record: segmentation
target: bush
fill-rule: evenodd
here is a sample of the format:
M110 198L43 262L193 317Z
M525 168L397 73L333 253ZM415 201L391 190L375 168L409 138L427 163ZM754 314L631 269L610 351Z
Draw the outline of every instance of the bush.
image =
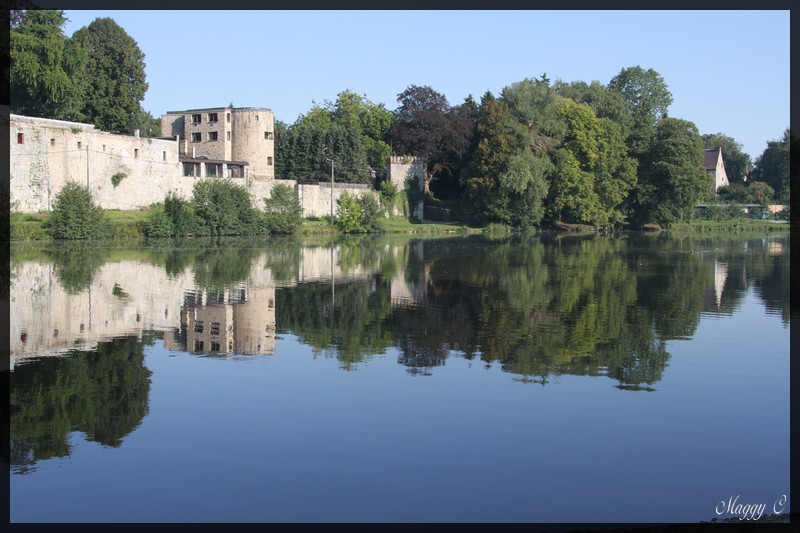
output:
M295 190L286 184L278 184L273 187L270 197L264 199L265 211L263 218L266 230L270 233L275 233L290 234L295 232L302 222L302 208L297 194Z
M337 207L337 215L335 220L335 224L338 229L345 233L361 233L365 231L361 220L361 205L357 198L345 191L336 201Z
M373 194L368 194L363 196L358 200L361 208L361 222L363 230L368 233L374 233L382 231L381 220L383 215L383 211L376 198Z
M93 202L90 191L74 182L68 182L56 196L52 213L49 220L51 236L56 239L82 239L103 237L109 235L109 225L102 209Z
M236 235L259 233L258 223L259 217L257 211L253 206L248 192L244 188L224 179L212 179L198 182L194 185L192 205L199 222L211 235Z
M198 223L190 202L170 192L165 196L164 206L164 210L173 226L173 235L180 237L197 233Z
M128 175L122 172L118 172L113 175L112 174L111 180L113 187L116 188L126 176Z
M389 181L385 181L380 183L380 193L381 201L383 205L387 210L391 210L395 202L395 200L398 190L396 185Z
M163 203L159 203L152 206L150 212L149 216L142 229L144 236L152 238L160 238L171 237L175 235L175 228L172 221L166 212Z

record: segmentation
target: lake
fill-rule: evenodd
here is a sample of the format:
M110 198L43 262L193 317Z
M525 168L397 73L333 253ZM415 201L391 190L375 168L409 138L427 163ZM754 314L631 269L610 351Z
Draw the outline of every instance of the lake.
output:
M657 234L426 238L395 236L289 239L202 239L133 245L93 243L13 244L11 250L11 442L10 511L12 522L693 522L740 516L745 504L764 505L764 514L789 513L789 438L789 233L763 236Z

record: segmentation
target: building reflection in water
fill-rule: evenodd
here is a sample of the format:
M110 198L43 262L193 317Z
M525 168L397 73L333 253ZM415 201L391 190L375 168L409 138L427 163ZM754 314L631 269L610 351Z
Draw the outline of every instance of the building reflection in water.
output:
M195 353L216 354L273 355L275 350L275 285L254 287L243 286L217 291L195 290L185 292L180 314L180 328L173 337L165 336L164 343L166 348L175 351L185 351Z

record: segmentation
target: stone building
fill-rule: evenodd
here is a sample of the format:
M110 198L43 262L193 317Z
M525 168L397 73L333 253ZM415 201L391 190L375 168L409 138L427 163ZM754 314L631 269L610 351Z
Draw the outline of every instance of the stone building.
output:
M275 178L274 167L274 113L267 108L255 107L238 108L224 107L170 111L161 117L162 137L179 138L179 150L184 176L247 178L254 180L271 180Z
M713 179L713 190L714 194L717 194L719 187L728 186L729 182L723 160L721 147L710 149L706 149L704 152L704 165L707 173L711 175Z

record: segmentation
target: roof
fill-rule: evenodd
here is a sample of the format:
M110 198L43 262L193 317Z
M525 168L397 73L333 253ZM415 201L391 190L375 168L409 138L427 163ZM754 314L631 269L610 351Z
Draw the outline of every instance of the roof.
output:
M198 112L220 111L224 110L229 109L235 112L237 111L256 110L271 111L271 109L263 107L239 107L219 106L221 107L203 108L191 109L175 111L168 111L164 114L184 114Z
M716 148L706 149L704 151L704 167L708 170L712 170L716 169L717 165L718 158L721 150L721 146Z
M178 160L182 163L201 163L224 164L245 166L249 163L245 161L222 160L214 159L210 159L204 156L193 157L189 157L181 155Z

